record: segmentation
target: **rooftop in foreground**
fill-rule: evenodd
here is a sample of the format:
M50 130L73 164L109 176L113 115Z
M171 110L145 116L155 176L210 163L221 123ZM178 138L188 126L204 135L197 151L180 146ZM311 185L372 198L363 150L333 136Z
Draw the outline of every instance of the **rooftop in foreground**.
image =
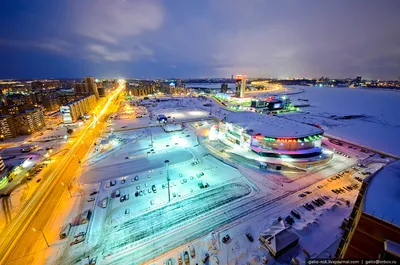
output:
M322 129L309 125L279 117L263 114L252 112L234 112L226 116L226 122L233 123L245 129L250 135L254 135L258 133L268 137L280 137L293 138L304 137L323 133Z
M366 213L393 224L400 226L400 205L400 194L399 190L400 184L400 161L397 161L385 167L374 175L369 177L364 181L368 181L368 186L365 197L363 207L363 211Z

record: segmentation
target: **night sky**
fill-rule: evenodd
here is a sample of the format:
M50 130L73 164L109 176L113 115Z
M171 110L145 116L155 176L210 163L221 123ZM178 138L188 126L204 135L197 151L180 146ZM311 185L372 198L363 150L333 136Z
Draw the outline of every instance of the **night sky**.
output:
M46 77L63 78L90 75L98 77L184 77L229 77L233 74L242 73L252 77L319 77L342 78L360 75L368 79L397 79L400 75L400 0L394 0L263 0L171 0L165 1L145 0L3 0L0 9L0 78L42 78Z

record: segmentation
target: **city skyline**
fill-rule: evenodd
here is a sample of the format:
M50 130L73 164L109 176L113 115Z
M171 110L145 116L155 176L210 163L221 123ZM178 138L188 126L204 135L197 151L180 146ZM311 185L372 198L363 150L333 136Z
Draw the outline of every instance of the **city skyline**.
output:
M174 1L165 2L157 1L96 1L63 1L55 3L46 0L39 3L16 1L6 3L1 19L4 25L11 25L2 29L0 58L4 63L0 69L0 78L68 78L90 75L94 76L113 77L163 78L172 76L185 78L214 77L229 77L233 74L243 73L251 77L301 77L318 78L322 76L337 78L346 78L360 75L367 79L397 80L400 73L399 28L394 26L400 22L398 15L399 7L395 1L387 1L379 5L374 1L337 1L333 3L281 1L277 2L268 1L198 1L194 2Z

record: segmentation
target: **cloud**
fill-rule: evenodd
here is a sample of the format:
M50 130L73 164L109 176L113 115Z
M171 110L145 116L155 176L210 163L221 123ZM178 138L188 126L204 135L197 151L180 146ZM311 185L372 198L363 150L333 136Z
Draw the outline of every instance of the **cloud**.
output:
M110 48L104 45L96 44L91 44L87 46L88 57L94 61L110 61L115 62L122 61L130 61L138 59L144 56L150 56L154 53L150 49L140 46L131 47L130 49L121 50L117 48Z
M37 48L55 53L65 55L70 55L74 49L72 49L73 45L70 43L63 40L50 39L30 40L12 40L0 39L0 45L4 46L20 48L24 49L26 48L30 49L33 48Z
M115 44L120 42L127 38L137 36L148 31L153 31L159 28L162 24L164 16L163 8L159 1L155 0L150 1L140 0L74 0L73 3L74 20L73 25L75 31L80 34L91 39L103 42L111 43Z

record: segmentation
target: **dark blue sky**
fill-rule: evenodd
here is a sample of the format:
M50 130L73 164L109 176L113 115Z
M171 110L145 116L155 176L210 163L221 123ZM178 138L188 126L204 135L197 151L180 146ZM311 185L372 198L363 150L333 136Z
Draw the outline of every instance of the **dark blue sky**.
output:
M336 78L362 76L366 78L383 79L397 79L400 75L400 0L337 0L333 1L307 0L164 0L4 0L0 9L0 78L80 77L86 75L101 77L227 77L232 74L243 73L253 77L316 77L325 76Z

